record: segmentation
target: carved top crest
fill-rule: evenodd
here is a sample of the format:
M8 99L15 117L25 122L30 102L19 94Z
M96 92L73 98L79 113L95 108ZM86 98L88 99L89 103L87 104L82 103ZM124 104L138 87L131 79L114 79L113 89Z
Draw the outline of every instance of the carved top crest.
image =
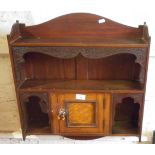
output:
M144 32L144 27L146 28L146 24L145 26L140 26L136 28L121 24L101 16L85 13L72 13L74 14L69 14L58 17L51 20L47 22L41 24L30 26L26 26L23 24L18 23L18 22L13 25L12 30L10 34L10 43L13 45L19 46L28 45L34 46L43 43L51 45L52 42L55 46L60 44L57 43L66 43L66 46L76 45L99 44L107 44L112 43L119 44L124 43L121 45L128 44L138 44L142 45L146 44L146 47L148 42L148 41L144 39L145 37L143 36Z

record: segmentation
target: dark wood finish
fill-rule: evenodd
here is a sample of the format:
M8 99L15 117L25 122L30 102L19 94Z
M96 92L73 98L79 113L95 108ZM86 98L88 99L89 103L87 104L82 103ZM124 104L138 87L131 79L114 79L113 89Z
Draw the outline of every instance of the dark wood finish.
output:
M135 28L123 25L103 17L91 14L77 13L79 14L70 14L59 17L45 23L33 26L27 26L27 27L23 24L15 23L12 29L11 38L12 39L11 44L17 46L47 46L45 45L52 46L84 46L90 44L90 46L95 46L102 45L106 46L113 45L117 44L122 47L122 45L141 46L147 46L149 40L142 37L146 34L143 32L144 27L139 25L139 28ZM103 23L99 23L102 18L106 21Z
M8 36L8 41L16 91L19 110L20 114L23 137L29 134L47 134L60 135L72 137L82 137L88 139L94 137L109 135L136 135L140 137L141 133L144 104L144 100L146 85L148 61L149 56L150 38L146 24L141 25L137 28L124 25L100 16L84 13L76 13L62 16L41 24L32 26L28 26L21 24L17 21L12 27L11 33ZM76 94L80 94L85 95L86 99L80 101L76 98ZM128 115L124 115L123 110ZM84 118L89 115L89 119Z

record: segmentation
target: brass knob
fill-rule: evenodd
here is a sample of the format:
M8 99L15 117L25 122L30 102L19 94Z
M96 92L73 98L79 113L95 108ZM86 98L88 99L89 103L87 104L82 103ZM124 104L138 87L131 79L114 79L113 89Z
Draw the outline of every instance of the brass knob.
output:
M60 108L58 114L58 119L61 120L65 120L65 117L66 113L64 108Z

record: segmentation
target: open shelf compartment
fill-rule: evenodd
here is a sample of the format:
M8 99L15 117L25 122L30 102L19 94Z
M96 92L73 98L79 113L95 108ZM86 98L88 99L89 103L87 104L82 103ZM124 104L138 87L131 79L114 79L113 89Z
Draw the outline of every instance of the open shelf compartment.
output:
M112 90L132 90L143 91L143 84L140 80L140 76L141 68L140 64L135 62L136 58L134 55L126 53L127 54L118 54L103 58L99 58L95 59L87 58L80 54L75 57L71 58L59 58L40 53L34 53L30 52L23 55L24 63L20 67L22 67L20 75L25 78L20 86L20 90L76 90L83 90L102 91L107 90L105 91Z
M136 134L138 135L140 131L140 127L139 125L141 120L140 119L141 112L141 108L143 97L143 95L141 94L114 94L113 101L113 117L112 130L112 134Z
M25 128L26 133L29 134L46 134L51 132L50 126L51 122L49 110L50 108L49 109L48 97L46 93L38 93L34 92L28 93L24 92L20 94L20 101L21 99L22 108L24 119L26 123Z

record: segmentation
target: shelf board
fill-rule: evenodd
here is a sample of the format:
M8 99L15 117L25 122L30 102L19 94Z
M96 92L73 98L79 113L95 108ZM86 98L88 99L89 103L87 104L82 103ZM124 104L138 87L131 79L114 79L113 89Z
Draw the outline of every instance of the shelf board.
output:
M140 83L135 81L121 80L26 80L22 85L20 88L21 91L45 91L49 90L56 91L95 91L99 92L106 91L117 91L121 90L126 91L124 90L131 91L138 91L142 92L143 90L143 85Z
M12 45L15 46L87 46L95 46L110 47L114 46L115 47L147 47L148 45L148 44L144 39L140 38L113 38L95 37L88 37L84 36L81 38L80 38L65 36L66 37L57 38L59 37L51 38L35 38L29 37L19 38L16 40L11 42Z

